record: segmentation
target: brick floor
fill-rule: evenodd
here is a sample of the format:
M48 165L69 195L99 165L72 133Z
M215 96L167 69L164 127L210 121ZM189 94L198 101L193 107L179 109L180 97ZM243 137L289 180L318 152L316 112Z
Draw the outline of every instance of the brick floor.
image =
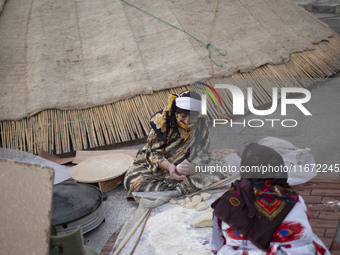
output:
M329 249L334 239L339 222L340 216L340 179L334 178L314 178L314 179L304 184L294 186L294 189L298 191L305 201L307 205L308 210L311 217L310 223L314 232L325 244ZM331 250L339 248L335 244Z

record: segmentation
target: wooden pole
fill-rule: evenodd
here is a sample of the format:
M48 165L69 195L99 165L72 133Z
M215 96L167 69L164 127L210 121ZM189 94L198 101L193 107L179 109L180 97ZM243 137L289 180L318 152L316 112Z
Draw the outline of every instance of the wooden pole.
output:
M114 255L120 254L119 253L131 237L142 222L144 219L149 213L150 210L150 213L152 209L150 208L145 211L145 212L142 216L137 222L126 236L122 241L121 243L117 248L113 254Z

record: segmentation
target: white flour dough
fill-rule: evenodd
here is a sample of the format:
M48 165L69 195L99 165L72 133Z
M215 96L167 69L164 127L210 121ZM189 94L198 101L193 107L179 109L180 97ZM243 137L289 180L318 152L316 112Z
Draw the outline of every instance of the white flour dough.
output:
M203 201L205 201L209 199L210 199L211 195L212 194L206 193L201 193L201 198L202 196Z
M205 210L209 207L207 203L203 202L199 203L196 207L197 212L198 211L202 211Z
M191 222L191 224L192 226L197 228L212 227L213 225L212 218L213 216L212 211L209 210L204 214L201 215Z

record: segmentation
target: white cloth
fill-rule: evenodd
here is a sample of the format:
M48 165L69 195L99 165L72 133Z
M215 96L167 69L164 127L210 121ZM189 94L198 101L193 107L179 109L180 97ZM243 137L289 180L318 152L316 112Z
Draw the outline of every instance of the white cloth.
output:
M179 97L175 99L176 102L176 106L182 109L187 110L199 112L201 111L201 101L193 98L187 97Z
M310 152L310 148L301 149L297 147L291 143L285 140L279 138L273 137L267 137L260 140L258 144L270 147L281 155L283 159L284 163L289 169L287 182L291 185L296 185L307 182L313 178L317 175L316 169L312 167L315 163L314 156Z
M235 239L230 233L234 232L228 224L218 219L214 215L213 222L213 230L212 237L210 241L210 247L213 253L219 255L241 255L245 254L252 255L264 255L268 254L273 255L294 255L298 254L311 255L330 255L330 253L319 238L312 232L312 229L309 223L309 217L306 206L302 197L299 195L299 200L283 221L273 236L269 251L265 252L257 248L251 241L247 240Z

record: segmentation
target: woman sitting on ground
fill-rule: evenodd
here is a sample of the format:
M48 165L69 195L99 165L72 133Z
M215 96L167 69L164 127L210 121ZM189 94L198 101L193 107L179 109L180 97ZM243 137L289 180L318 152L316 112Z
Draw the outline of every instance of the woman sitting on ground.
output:
M148 136L147 143L142 150L139 151L133 164L127 171L124 181L124 185L128 192L142 192L172 190L178 190L183 194L191 193L201 189L225 177L224 173L208 174L195 173L195 164L207 164L210 159L209 150L209 142L208 127L205 119L198 116L201 108L201 96L195 92L187 91L177 95L170 95L167 106L152 117L150 123L152 128Z
M226 254L230 255L235 254L258 254L256 255L265 254L271 255L280 254L294 255L299 254L330 254L322 242L312 231L309 221L309 217L306 206L303 200L287 183L287 173L283 171L276 173L265 173L265 174L250 172L246 173L241 171L241 180L235 182L230 189L211 205L214 209L213 216L213 232L210 244L212 252L219 255ZM284 163L280 154L268 147L252 143L246 147L242 155L241 164L242 170L256 166L260 169L264 166L270 166L278 169L282 169Z

